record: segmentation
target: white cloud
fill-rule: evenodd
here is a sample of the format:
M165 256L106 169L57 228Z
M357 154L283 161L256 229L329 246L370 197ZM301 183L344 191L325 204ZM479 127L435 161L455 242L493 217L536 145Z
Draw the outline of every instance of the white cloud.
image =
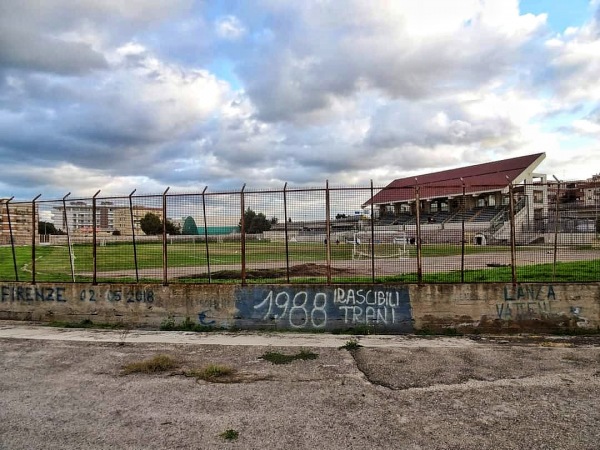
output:
M452 3L427 0L418 4L407 2L384 2L373 8L372 4L359 1L322 3L310 2L279 4L272 10L271 31L275 37L260 47L260 51L245 57L240 67L240 73L247 85L247 90L265 120L301 120L302 116L321 110L329 111L335 100L351 96L366 88L379 90L384 97L412 99L431 98L492 85L500 78L509 75L513 65L519 61L521 47L541 31L545 18L541 16L519 16L517 1L496 0L484 2L469 0L459 0Z
M230 40L236 40L241 38L247 31L240 20L234 16L231 15L219 18L215 23L215 30L218 36L223 39Z

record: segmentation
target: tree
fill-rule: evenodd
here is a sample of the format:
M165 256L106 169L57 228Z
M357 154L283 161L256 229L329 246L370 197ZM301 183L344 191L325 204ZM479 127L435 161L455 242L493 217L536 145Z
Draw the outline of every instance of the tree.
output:
M182 233L184 235L198 235L198 230L197 226L193 217L189 216L185 219L183 226Z
M171 220L167 219L166 222L165 226L166 230L166 233L170 235L177 235L181 234L181 230L179 225L175 225Z
M147 213L140 221L140 226L143 232L147 235L153 235L162 234L163 228L162 222L159 216L155 214L151 213Z
M143 232L147 235L158 235L163 233L163 223L159 216L155 214L151 213L147 213L140 221L140 226ZM180 227L175 225L167 218L165 225L166 230L167 234L174 235L180 234Z
M251 208L247 208L244 214L244 229L245 233L250 234L257 234L271 229L271 223L266 217L263 213L258 213L254 212ZM242 223L240 220L239 226L240 232L242 229Z
M38 221L38 234L43 235L54 235L59 234L59 232L56 228L54 224L54 223L42 221Z

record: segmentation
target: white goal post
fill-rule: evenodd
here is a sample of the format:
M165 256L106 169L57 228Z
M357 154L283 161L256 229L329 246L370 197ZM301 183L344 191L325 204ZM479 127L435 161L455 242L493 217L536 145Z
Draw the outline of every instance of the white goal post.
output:
M345 241L353 245L352 259L355 260L377 258L383 258L396 259L409 257L409 251L407 247L408 240L405 232L397 231L376 231L372 234L370 231L355 232L351 240Z

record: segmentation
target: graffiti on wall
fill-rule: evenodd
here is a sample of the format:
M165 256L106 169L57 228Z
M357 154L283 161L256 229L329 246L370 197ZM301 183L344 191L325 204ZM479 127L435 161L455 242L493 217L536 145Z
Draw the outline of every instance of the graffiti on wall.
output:
M358 287L325 287L320 289L313 287L280 287L276 288L252 287L239 289L236 293L236 307L238 311L238 320L262 324L274 324L281 328L296 329L321 329L346 328L361 325L396 329L400 331L412 331L412 320L408 288L398 287Z
M503 290L503 301L496 304L496 312L498 319L505 320L519 320L546 317L553 313L553 305L557 300L555 291L553 285L522 285L514 286L505 286Z

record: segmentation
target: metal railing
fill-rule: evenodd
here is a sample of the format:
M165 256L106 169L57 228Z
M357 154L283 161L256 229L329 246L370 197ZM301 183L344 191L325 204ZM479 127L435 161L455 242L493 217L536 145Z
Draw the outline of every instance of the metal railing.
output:
M572 188L551 184L496 186L484 185L443 186L419 185L417 180L409 187L334 187L328 183L318 188L289 188L286 183L280 190L254 190L246 188L226 192L170 193L168 188L160 195L101 196L99 191L91 198L71 198L70 193L59 199L45 200L39 196L27 203L0 199L0 281L41 282L60 282L213 283L411 283L600 281L599 202L581 201ZM386 201L369 202L373 198Z

